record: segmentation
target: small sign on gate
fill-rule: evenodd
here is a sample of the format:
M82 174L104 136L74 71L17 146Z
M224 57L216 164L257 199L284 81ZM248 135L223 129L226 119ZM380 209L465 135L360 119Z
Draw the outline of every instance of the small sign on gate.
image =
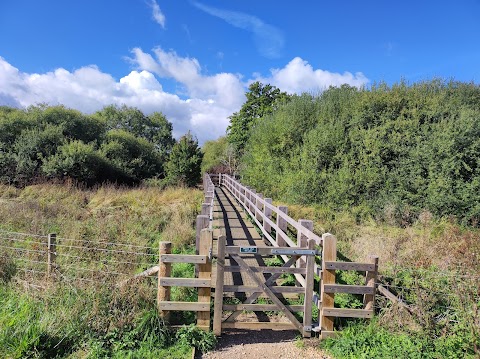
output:
M258 250L257 247L240 247L240 253L257 253Z

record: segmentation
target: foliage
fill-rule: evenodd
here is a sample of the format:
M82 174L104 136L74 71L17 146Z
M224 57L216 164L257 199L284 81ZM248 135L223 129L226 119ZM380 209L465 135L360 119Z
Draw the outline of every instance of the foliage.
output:
M386 208L394 208L398 213L398 224L405 226L413 221L422 211L427 210L436 216L454 216L469 224L476 224L479 218L480 152L480 87L472 83L450 82L434 80L409 85L404 82L393 85L375 84L369 89L359 89L345 85L329 89L315 97L309 95L293 96L289 102L279 107L269 116L258 122L248 134L249 140L241 166L244 181L272 197L296 203L319 205L336 210L357 209L362 220L373 216L383 221Z
M211 332L207 332L198 328L193 324L192 325L181 327L176 334L177 341L178 339L180 343L184 343L193 346L199 350L204 353L214 349L217 341L215 335Z
M181 137L177 143L173 146L169 160L166 165L167 183L178 183L190 187L197 185L201 179L201 174L202 152L198 146L198 142L189 132L185 136Z
M264 85L258 81L253 83L249 87L249 91L245 93L247 100L239 111L230 116L230 124L227 129L227 136L228 142L232 144L238 155L243 154L245 146L250 136L250 132L257 124L259 120L269 115L283 103L287 101L289 97L285 92L281 92L277 87L268 84Z
M223 167L224 162L228 144L226 138L227 137L221 137L216 140L213 140L205 142L202 148L203 157L201 169L202 173L212 173L215 169L219 167Z
M165 167L175 142L172 136L172 125L161 112L146 115L134 107L110 105L92 115L85 115L78 111L60 106L51 106L41 104L22 110L1 106L0 111L0 182L20 186L41 182L47 179L64 180L71 179L90 185L112 182L123 184L138 184L145 180L164 186ZM190 152L195 158L188 158L176 163L183 165L189 161L192 166L199 161L197 152ZM175 175L168 182L175 185ZM174 172L174 160L169 171ZM187 170L183 167L179 172Z

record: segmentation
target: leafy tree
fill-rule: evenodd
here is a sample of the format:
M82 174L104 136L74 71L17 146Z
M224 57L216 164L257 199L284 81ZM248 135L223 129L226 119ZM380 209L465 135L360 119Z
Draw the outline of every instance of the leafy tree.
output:
M189 132L181 138L173 147L170 156L170 158L166 165L167 184L180 184L192 187L198 184L201 179L201 167L203 154L198 146L198 142Z
M233 145L238 154L243 154L246 143L250 135L251 129L255 127L259 120L272 113L282 102L286 102L290 97L284 92L281 92L277 87L268 84L264 85L258 81L253 83L249 87L249 91L245 93L247 100L241 109L230 116L230 124L227 129L227 141Z
M163 177L163 163L160 156L155 150L153 144L142 138L137 138L132 134L123 130L112 130L107 133L106 139L101 148L101 153L121 170L124 174L130 178L132 182L138 182L143 179L154 177Z
M99 152L95 150L92 144L85 144L78 140L76 140L63 145L58 148L58 153L51 157L43 164L42 169L47 176L54 178L70 178L86 184L91 185L108 181L115 182L125 182L125 176Z
M161 112L155 112L149 116L145 116L142 111L134 107L110 105L97 112L95 116L105 121L108 130L116 129L120 130L124 130L131 133L137 137L143 138L148 141L154 144L155 148L162 156L165 161L175 141L172 136L172 125Z

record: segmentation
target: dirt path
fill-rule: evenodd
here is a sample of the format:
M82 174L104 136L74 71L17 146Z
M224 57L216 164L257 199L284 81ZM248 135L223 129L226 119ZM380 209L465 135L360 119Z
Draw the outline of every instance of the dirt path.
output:
M223 334L218 343L216 350L197 357L200 359L243 359L247 358L258 359L332 359L319 349L319 339L298 339L298 331L272 331L268 330L256 331L251 331L235 330Z

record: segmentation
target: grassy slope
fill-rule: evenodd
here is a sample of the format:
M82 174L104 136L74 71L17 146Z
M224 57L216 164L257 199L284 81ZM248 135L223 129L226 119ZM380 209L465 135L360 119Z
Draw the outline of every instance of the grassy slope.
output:
M400 296L411 307L411 314L381 297L377 298L377 319L366 327L362 322L337 321L337 327L344 330L340 339L327 342L332 354L339 358L456 358L478 357L480 351L480 230L461 227L454 222L446 220L434 220L428 212L423 212L414 224L404 227L398 226L392 218L392 223L372 221L359 224L351 214L339 212L334 217L319 208L289 205L289 213L295 218L313 218L319 232L331 232L337 235L339 251L350 260L364 261L370 253L380 256L381 281L389 286L390 290ZM336 296L336 306L351 306L359 302L352 296ZM336 278L353 284L358 279L349 272L342 272Z
M172 240L175 250L188 250L194 242L195 233L193 225L204 195L199 191L181 188L161 190L155 188L125 189L106 186L95 189L80 189L70 186L46 184L17 189L5 186L0 187L0 230L41 234L56 232L60 238L59 243L67 246L57 248L60 277L55 284L45 281L42 276L26 277L18 269L36 264L17 260L23 252L4 253L0 260L0 357L46 357L99 358L107 357L154 358L184 358L190 353L190 345L177 340L166 328L158 317L155 305L157 284L151 279L139 280L119 287L114 284L145 268L145 257L113 252L95 252L86 247L125 249L117 244L133 244L150 248L137 250L151 254L147 261L157 263L158 257L155 250L160 240ZM14 263L18 273L7 283L6 267ZM11 245L25 242L9 242L2 238L3 244ZM183 275L193 268L179 268ZM124 274L107 276L103 273L108 272ZM82 240L86 242L74 242L69 239ZM106 247L105 242L114 243Z

